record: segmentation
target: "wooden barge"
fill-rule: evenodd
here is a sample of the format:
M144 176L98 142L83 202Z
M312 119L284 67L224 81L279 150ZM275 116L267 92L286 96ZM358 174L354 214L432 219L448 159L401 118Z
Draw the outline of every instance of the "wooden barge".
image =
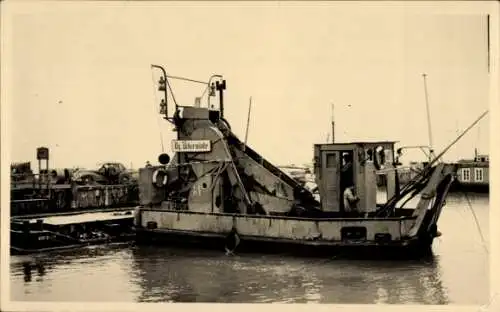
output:
M33 253L72 248L78 248L90 245L103 244L130 240L133 235L131 228L133 219L132 210L138 203L138 189L137 180L125 170L123 165L116 163L105 163L97 170L73 170L67 169L61 170L53 169L49 170L49 148L41 147L37 149L38 173L34 175L29 162L15 164L11 165L11 201L10 244L12 253Z
M11 254L29 254L76 248L80 248L91 245L106 244L110 243L131 241L134 237L134 233L132 229L133 219L133 210L129 209L118 210L106 210L87 212L39 215L35 217L31 216L12 218L10 224L10 246Z
M157 243L216 248L231 253L235 251L254 250L260 252L275 251L298 252L302 254L321 254L331 256L337 253L378 255L419 256L429 254L433 239L440 235L437 224L447 194L456 174L456 166L442 163L435 165L431 163L412 181L399 190L394 159L394 142L363 142L320 144L314 145L314 172L320 195L320 201L316 200L311 192L237 138L224 116L223 93L227 84L220 76L214 76L205 84L210 91L207 97L207 107L201 107L199 98L194 106L181 106L174 102L173 115L168 112L168 77L162 67L153 65L162 71L159 89L163 94L160 110L166 120L172 123L178 138L171 143L175 156L171 159L166 153L159 156L160 166L139 169L139 189L140 205L136 210L134 220L137 243ZM374 162L385 169L388 200L383 206L376 203L376 173ZM356 193L357 207L352 211L348 211L345 200L348 187ZM417 195L421 197L417 207L405 208L406 202ZM218 107L210 101L215 97L219 99Z

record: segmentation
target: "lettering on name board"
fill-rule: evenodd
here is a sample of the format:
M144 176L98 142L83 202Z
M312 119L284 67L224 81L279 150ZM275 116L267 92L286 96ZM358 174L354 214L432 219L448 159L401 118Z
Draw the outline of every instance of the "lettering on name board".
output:
M209 140L172 140L172 151L175 152L210 152L211 150L211 141Z

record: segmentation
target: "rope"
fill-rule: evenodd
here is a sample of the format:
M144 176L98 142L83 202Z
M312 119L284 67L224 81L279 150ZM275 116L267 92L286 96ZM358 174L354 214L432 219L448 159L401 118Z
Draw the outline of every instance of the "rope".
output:
M203 98L209 89L210 87L208 83L207 84L207 85L200 97Z
M480 235L481 241L486 252L487 253L489 254L489 251L480 226L479 221L475 213L467 193L463 192L468 204L468 206L473 216L475 223L476 226Z
M177 108L178 104L176 100L172 89L169 81L167 77L166 76L165 81L167 86L169 90L175 105L176 105L176 109Z
M395 204L402 198L408 194L413 189L415 185L423 181L427 178L426 175L432 175L433 165L434 163L438 162L441 157L453 146L489 112L489 110L487 110L482 114L468 127L455 139L439 154L431 161L424 167L422 171L401 189L401 193L394 196L387 201L382 208L378 211L376 215L378 216L384 213L391 212L395 208Z
M207 85L208 85L208 82L193 79L177 76L167 75L166 79L167 78L171 78L173 79L186 81L191 82Z
M238 234L235 228L233 228L226 238L226 242L225 246L226 256L233 256L235 255L234 252L239 245L240 243L240 239ZM228 247L228 240L230 239L233 238L234 240L234 245L230 250Z
M224 170L228 167L229 163L222 163L218 168L217 172L214 177L213 180L213 181L217 181L217 180ZM213 182L211 189L212 193L214 189L216 184L214 183Z

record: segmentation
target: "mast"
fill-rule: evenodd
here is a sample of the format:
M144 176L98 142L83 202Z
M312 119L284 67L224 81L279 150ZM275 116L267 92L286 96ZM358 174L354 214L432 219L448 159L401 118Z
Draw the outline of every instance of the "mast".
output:
M252 101L252 97L250 97L249 102L248 114L247 119L246 130L245 134L244 149L246 148L248 136L249 126L251 113Z
M487 35L486 33L487 39L487 61L488 75L490 72L490 55L491 51L490 44L490 14L487 14L486 20L487 26L486 24L487 30Z
M334 112L334 105L333 103L331 104L332 108L331 122L332 132L332 143L335 143L335 129Z
M428 132L429 144L430 152L429 157L429 161L431 161L434 154L433 146L433 142L431 124L431 118L429 105L427 87L427 82L426 80L427 74L424 73L422 74L423 78L424 88L427 117Z

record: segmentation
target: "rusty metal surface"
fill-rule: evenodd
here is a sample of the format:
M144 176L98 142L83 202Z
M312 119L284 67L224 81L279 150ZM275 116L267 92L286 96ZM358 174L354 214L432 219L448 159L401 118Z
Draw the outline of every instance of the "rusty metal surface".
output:
M124 185L116 186L112 186L98 186L100 187L82 186L78 187L76 191L76 195L74 198L74 203L72 208L103 207L116 206L114 205L125 204L129 199L128 195L129 191L128 187Z
M402 220L390 219L385 220L381 219L339 219L309 220L257 217L253 216L210 214L199 214L165 211L143 210L141 214L141 225L145 227L148 222L155 221L159 229L177 230L201 233L205 232L226 234L230 232L233 225L240 236L255 236L268 238L302 240L311 240L319 238L326 241L341 241L341 229L345 227L362 226L367 229L367 240L374 240L375 233L389 233L393 240L399 240L401 236L401 231L409 226L406 223L402 224Z
M20 215L42 213L47 213L57 211L68 211L80 209L115 207L119 207L128 205L132 206L138 202L138 192L137 185L108 185L80 186L60 185L60 187L51 189L50 197L45 197L39 198L36 196L33 198L28 197L28 194L21 194L23 198L11 198L11 216Z

